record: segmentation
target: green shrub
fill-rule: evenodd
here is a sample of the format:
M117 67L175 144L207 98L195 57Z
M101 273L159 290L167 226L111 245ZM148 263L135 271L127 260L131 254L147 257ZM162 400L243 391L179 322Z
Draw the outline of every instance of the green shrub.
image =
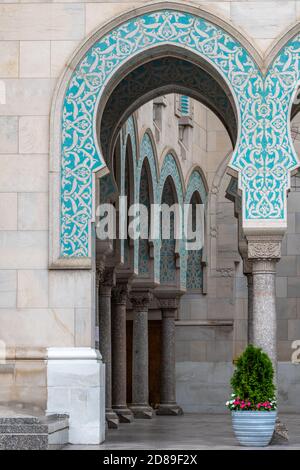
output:
M249 401L252 406L256 404L265 402L273 399L275 394L275 387L273 381L274 375L274 371L272 363L268 355L259 348L249 345L238 359L236 369L231 380L231 384L235 396L240 398L240 400Z

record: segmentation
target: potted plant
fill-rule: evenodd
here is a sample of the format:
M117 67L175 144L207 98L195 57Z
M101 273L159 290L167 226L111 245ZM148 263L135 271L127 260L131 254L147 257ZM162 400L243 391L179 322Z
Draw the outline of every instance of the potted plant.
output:
M277 404L275 396L275 387L273 382L274 372L272 363L268 355L259 348L249 345L236 362L236 368L231 380L231 384L233 391L231 398L226 404L231 413L234 432L240 444L246 446L257 446L261 447L266 446L270 443L274 431L277 412Z

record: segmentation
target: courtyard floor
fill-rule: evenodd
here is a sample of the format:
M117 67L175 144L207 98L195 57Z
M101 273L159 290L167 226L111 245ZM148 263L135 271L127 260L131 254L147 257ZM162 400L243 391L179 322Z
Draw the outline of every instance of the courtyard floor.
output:
M64 448L66 450L94 450L137 450L141 449L154 450L163 450L172 449L185 450L232 449L250 449L238 446L233 433L231 425L231 418L229 414L189 414L187 413L182 416L174 417L156 416L151 420L136 420L130 424L121 424L118 430L107 430L106 440L103 444L96 446L88 445L69 445ZM290 414L280 414L281 421L287 425L290 439L288 445L275 445L264 448L268 450L283 449L300 449L300 414L296 415Z

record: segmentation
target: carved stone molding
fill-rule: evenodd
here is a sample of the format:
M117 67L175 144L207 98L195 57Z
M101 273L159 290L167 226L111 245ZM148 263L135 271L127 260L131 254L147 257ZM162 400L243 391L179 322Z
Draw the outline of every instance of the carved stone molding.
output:
M111 290L115 285L116 279L115 272L114 268L109 267L105 267L104 273L101 279L101 281L99 285L99 291L101 296L111 296Z
M96 287L99 288L100 284L103 283L104 279L105 269L105 265L104 261L100 260L102 261L98 261L96 265Z
M251 261L251 259L280 259L281 255L281 240L276 241L248 241L248 257Z
M158 299L160 307L163 310L176 310L178 307L178 298L176 297L172 297L174 298L160 298Z
M253 275L260 274L270 274L275 275L276 271L276 263L278 260L278 258L268 258L264 259L258 258L253 260L252 269L252 273ZM259 282L263 282L261 281L256 281Z
M101 262L97 262L96 269L96 282L97 288L108 287L112 287L114 286L116 281L115 276L115 269L112 267L106 267L104 261L99 261Z
M219 193L219 187L217 185L213 184L211 188L211 194L216 195Z
M234 271L235 270L231 267L223 267L221 268L216 268L216 271L218 275L218 277L233 277Z
M116 281L115 269L112 267L106 267L105 269L103 278L102 283L103 286L108 286L112 287L115 285Z
M131 303L133 308L133 310L144 310L148 309L148 308L153 296L152 296L151 292L147 291L134 291L134 290L130 292L129 297Z
M210 235L212 238L216 238L218 234L218 230L216 226L211 226L210 229Z

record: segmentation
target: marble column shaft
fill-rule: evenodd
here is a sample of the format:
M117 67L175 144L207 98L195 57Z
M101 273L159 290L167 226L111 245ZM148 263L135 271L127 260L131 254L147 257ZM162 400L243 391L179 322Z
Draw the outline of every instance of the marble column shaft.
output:
M253 344L254 340L253 333L253 276L252 272L246 274L247 278L248 296L248 344Z
M182 409L176 404L176 373L175 366L176 368L175 353L175 320L177 309L177 299L160 299L160 302L162 314L162 346L161 369L161 388L160 395L161 393L160 404L156 414L163 415L177 415L182 414Z
M257 259L253 261L253 318L252 327L253 343L254 345L262 348L269 356L272 361L274 368L276 374L277 367L277 330L276 307L276 293L275 289L276 263L276 259Z
M137 292L133 291L130 295L130 299L133 307L133 333L132 356L132 404L131 409L133 412L135 418L151 418L153 411L149 404L149 358L148 335L148 310L151 297L150 292Z
M273 363L274 373L274 383L276 387L276 395L278 391L277 356L277 326L276 303L276 262L280 259L281 251L281 237L268 241L263 236L261 242L248 243L248 251L252 260L253 288L253 321L252 325L253 337L253 344L263 349L268 355ZM274 433L272 439L272 443L276 444L288 441L288 432L286 427L277 416Z
M126 393L126 311L126 305L128 290L128 283L121 283L112 289L112 407L119 417L120 422L131 422L133 418L132 413L127 406Z

